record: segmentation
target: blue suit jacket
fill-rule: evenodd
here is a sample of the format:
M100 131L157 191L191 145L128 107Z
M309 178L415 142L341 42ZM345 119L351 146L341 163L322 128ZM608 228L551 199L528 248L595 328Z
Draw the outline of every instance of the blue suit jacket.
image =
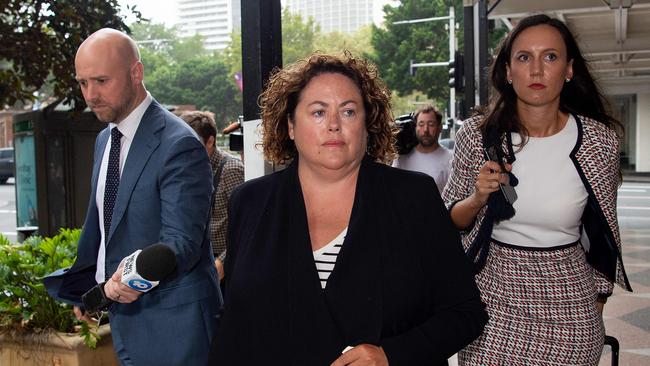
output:
M137 250L157 242L167 244L176 254L177 267L174 272L156 288L130 304L113 304L109 310L113 337L117 344L122 344L126 353L135 365L206 365L209 345L213 336L222 302L209 239L210 200L212 192L212 174L206 150L184 122L163 108L154 100L144 114L133 141L122 173L111 225L106 241L106 276L111 277L122 259ZM85 223L79 242L77 260L70 269L49 277L45 283L53 296L73 304L79 304L81 295L95 285L96 260L100 241L100 225L95 197L100 165L110 133L108 128L100 132L96 142L91 195Z

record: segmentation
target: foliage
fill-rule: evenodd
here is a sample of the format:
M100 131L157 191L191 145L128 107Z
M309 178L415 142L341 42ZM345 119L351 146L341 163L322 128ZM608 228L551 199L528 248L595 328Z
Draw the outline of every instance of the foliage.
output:
M402 0L398 7L384 6L386 29L373 26L372 37L372 44L375 50L374 60L382 72L383 77L390 88L403 95L419 90L425 93L431 98L439 100L447 100L449 95L448 78L448 68L440 66L418 68L414 76L409 76L410 60L415 63L436 62L444 62L450 60L448 32L444 27L449 21L437 21L407 24L393 24L398 21L444 16L448 15L448 1L442 0ZM455 6L456 22L462 24L462 2L454 0ZM462 35L462 31L456 31L457 38Z
M286 65L293 63L298 60L307 57L316 50L315 42L320 33L320 27L312 17L303 21L302 15L295 13L291 13L288 8L284 8L282 14L282 42L283 64Z
M191 104L196 105L197 109L210 111L214 113L219 129L223 128L227 122L236 119L237 115L241 114L241 103L237 103L241 95L234 83L234 79L222 58L216 55L196 57L176 64L160 66L148 79L148 88L158 101L167 104Z
M78 109L85 109L85 103L74 77L74 59L77 48L86 37L100 28L109 27L129 32L129 29L118 14L120 8L118 0L61 0L55 1L33 0L5 0L0 3L0 32L2 39L0 43L0 106L9 105L34 100L34 93L47 83L51 83L53 96L73 105ZM138 19L142 16L133 8L128 8Z
M426 95L418 91L405 95L399 95L399 93L393 93L391 100L392 108L395 117L402 115L411 113L416 111L419 106L423 104L431 104L435 106L438 110L443 111L446 105L443 100L442 105L431 100Z
M0 294L0 332L39 332L51 330L63 332L73 332L78 322L73 313L71 306L57 301L48 295L42 281L43 277L58 269L71 266L76 256L76 249L81 230L61 229L59 234L51 238L31 237L19 244L14 244L8 241L5 237L0 235L0 278L3 288ZM86 324L82 323L82 335L87 345L94 348L98 339L97 334Z
M415 63L434 62L445 62L450 61L448 31L446 27L448 20L407 24L393 24L398 21L444 16L448 16L450 3L454 6L456 24L460 27L456 31L457 49L463 52L463 39L464 25L462 0L402 0L398 7L385 6L385 28L372 27L372 45L375 51L373 59L377 64L385 81L391 89L403 95L419 90L438 102L438 108L445 109L449 97L448 74L448 66L438 66L417 68L414 77L409 74L410 60ZM501 23L496 28L491 20L488 38L488 55L494 54L497 45L508 31Z
M208 51L203 45L204 37L198 34L188 37L183 38L178 35L179 29L176 27L167 28L163 23L154 23L143 21L130 25L133 39L137 41L145 69L145 81L148 75L152 75L159 67L173 63L179 63L187 61L193 58L210 55Z
M320 36L316 38L316 49L325 53L340 53L346 50L350 51L353 55L370 58L374 55L374 50L371 43L372 31L372 27L368 25L360 28L354 33L331 32L318 35Z
M291 13L288 8L284 8L282 12L281 33L282 31L282 47L283 65L287 65L306 57L317 50L316 41L321 37L320 26L311 17L304 21L300 14ZM235 29L231 34L231 41L224 51L225 62L229 65L231 73L242 71L242 64L241 29Z
M226 64L229 68L230 73L234 74L242 71L242 42L241 29L235 27L230 35L230 41L226 47L222 52L222 55Z
M228 122L236 119L241 112L241 95L234 79L234 73L226 63L224 55L218 52L210 53L203 45L203 37L196 35L184 38L179 36L177 27L168 28L161 24L154 24L147 22L142 22L131 25L133 38L138 43L145 70L145 83L147 88L156 99L163 104L172 105L186 104L195 105L197 109L210 111L215 114L218 129L223 128Z
M498 46L502 40L507 36L508 30L506 26L501 21L495 21L490 23L490 27L488 35L488 48L489 46L488 53L489 57L496 55ZM491 57L489 63L493 62L492 61Z

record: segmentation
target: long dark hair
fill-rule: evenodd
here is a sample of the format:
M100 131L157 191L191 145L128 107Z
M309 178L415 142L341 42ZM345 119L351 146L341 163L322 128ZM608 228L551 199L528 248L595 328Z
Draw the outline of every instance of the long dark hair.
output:
M547 25L556 29L561 35L566 47L568 61L573 60L573 76L570 82L565 83L560 95L560 103L559 108L562 112L582 115L598 121L622 134L623 126L619 121L609 114L608 109L609 105L591 74L587 62L581 52L574 36L568 28L562 21L541 14L527 17L520 21L501 43L496 57L490 68L490 76L492 87L492 95L481 126L484 142L488 145L497 145L503 133L516 132L520 134L524 143L527 139L528 132L519 119L516 106L517 96L512 85L507 83L507 70L505 65L509 65L513 43L521 33L528 28L540 25Z

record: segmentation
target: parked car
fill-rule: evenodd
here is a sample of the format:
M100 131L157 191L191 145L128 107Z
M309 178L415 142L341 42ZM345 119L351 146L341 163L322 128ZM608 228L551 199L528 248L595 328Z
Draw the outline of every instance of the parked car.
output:
M15 173L14 148L10 147L8 148L0 148L0 184L5 184L9 178L14 177Z

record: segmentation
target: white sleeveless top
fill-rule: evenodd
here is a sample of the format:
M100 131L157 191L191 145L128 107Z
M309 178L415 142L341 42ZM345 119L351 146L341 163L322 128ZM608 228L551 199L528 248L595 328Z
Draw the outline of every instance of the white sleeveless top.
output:
M521 151L517 151L517 145L522 138L514 132L512 136L516 159L511 170L519 180L519 184L515 187L518 197L513 206L516 212L514 217L495 225L491 237L497 241L520 246L546 248L572 243L579 240L581 219L587 200L588 194L569 155L576 145L578 134L577 125L574 117L570 115L565 127L555 135L541 138L531 137Z
M339 253L343 244L348 228L346 227L340 234L329 243L320 249L313 251L314 260L316 265L322 289L325 289L328 279L332 272Z

